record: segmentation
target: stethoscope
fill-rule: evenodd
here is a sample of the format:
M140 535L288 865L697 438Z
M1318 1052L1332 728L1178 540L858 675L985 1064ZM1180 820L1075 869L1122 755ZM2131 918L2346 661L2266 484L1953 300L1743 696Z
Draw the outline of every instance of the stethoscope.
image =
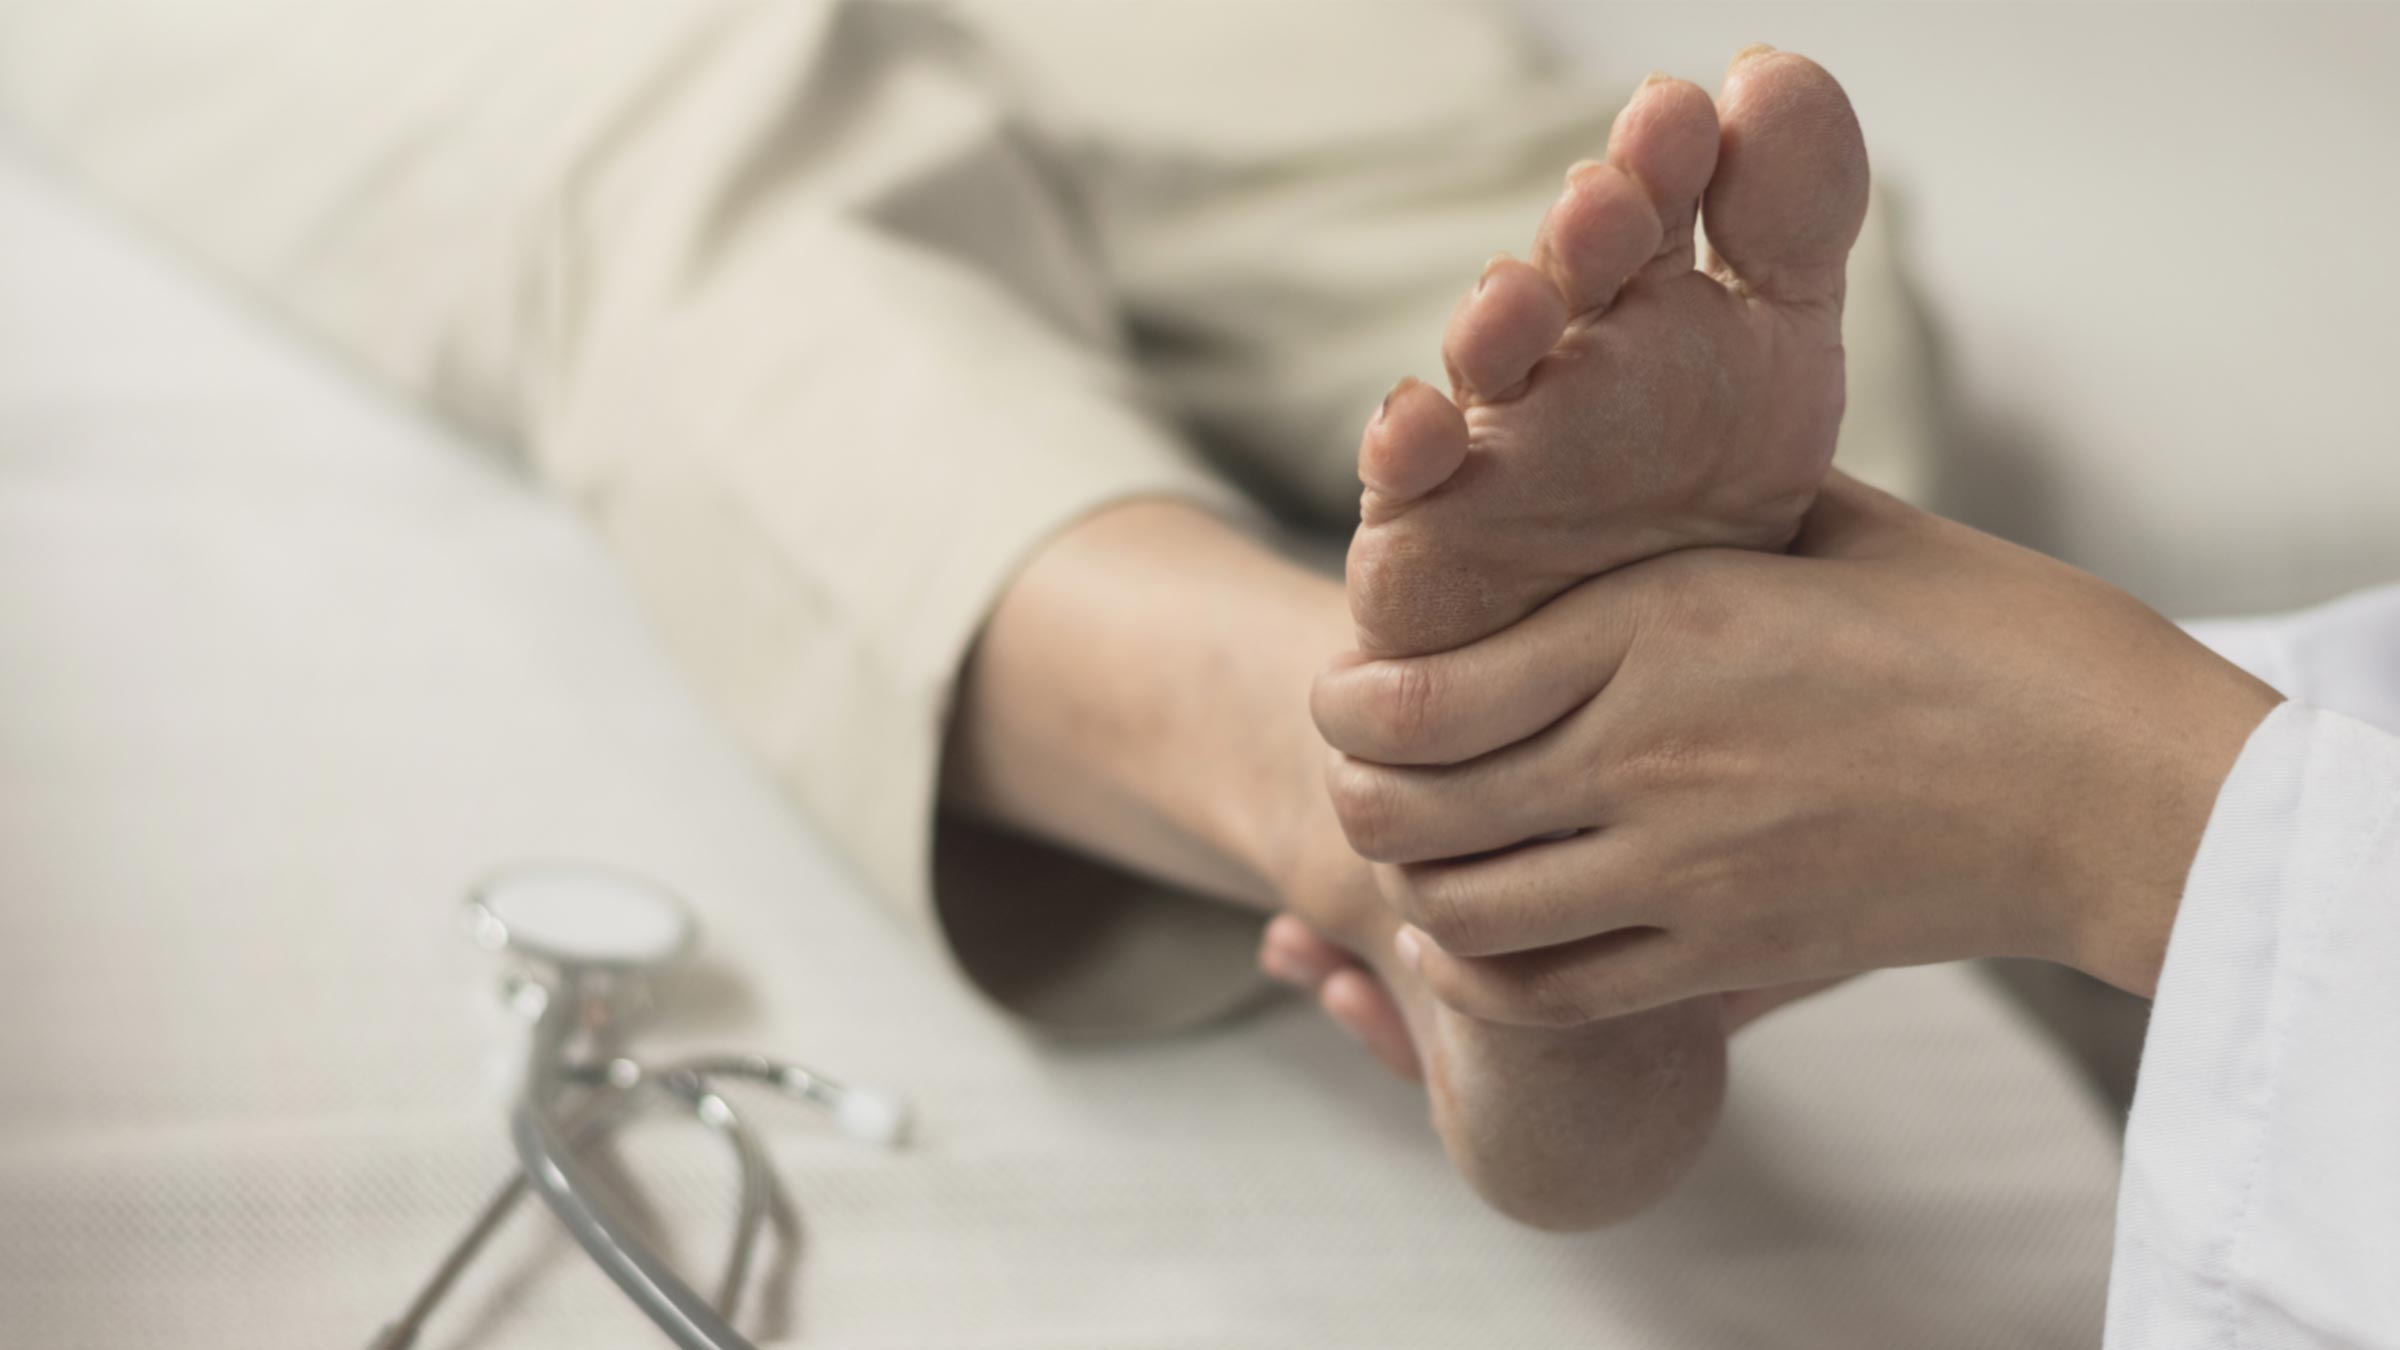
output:
M730 1324L747 1287L761 1227L771 1220L787 1235L797 1230L797 1213L762 1144L717 1086L727 1080L762 1085L824 1108L842 1134L893 1149L906 1142L910 1111L899 1097L838 1083L798 1064L747 1054L700 1055L662 1064L645 1064L623 1052L627 1033L652 1009L651 978L685 957L697 943L698 923L688 904L664 886L616 869L580 863L526 863L495 870L472 888L464 906L469 933L480 946L503 957L503 1003L529 1024L523 1080L508 1117L519 1168L498 1188L439 1264L405 1312L373 1340L370 1350L405 1350L450 1287L529 1188L537 1193L591 1257L676 1344L688 1350L755 1350ZM655 1253L581 1158L581 1151L631 1116L646 1099L672 1102L726 1138L738 1161L740 1193L735 1235L712 1299L703 1299Z

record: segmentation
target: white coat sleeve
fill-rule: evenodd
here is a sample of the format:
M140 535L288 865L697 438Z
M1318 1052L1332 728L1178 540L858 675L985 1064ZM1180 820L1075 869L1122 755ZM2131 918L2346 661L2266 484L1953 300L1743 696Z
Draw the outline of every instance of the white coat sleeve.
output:
M2385 728L2400 726L2400 587L2282 620L2194 626L2196 633L2293 696L2255 730L2221 792L2194 863L2165 960L2128 1131L2106 1339L2109 1350L2213 1350L2217 1347L2400 1347L2400 1002L2400 736Z

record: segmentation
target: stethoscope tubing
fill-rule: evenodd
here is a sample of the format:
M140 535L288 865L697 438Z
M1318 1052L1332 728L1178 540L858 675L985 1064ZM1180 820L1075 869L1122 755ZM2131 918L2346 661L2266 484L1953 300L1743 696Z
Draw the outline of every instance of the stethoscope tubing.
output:
M756 1350L715 1309L666 1265L617 1210L561 1136L548 1114L529 1099L521 1100L511 1113L511 1135L525 1178L594 1262L683 1350ZM751 1149L741 1150L746 1194L754 1162ZM728 1284L738 1272L728 1269Z
M653 883L589 867L573 868L578 886L638 887L646 902L665 901L682 936L666 949L628 954L592 949L589 932L564 931L555 893L543 905L507 904L497 889L504 880L538 880L556 864L502 869L470 892L470 928L483 946L515 953L521 964L510 974L510 1005L532 1017L520 1090L508 1113L518 1168L488 1199L399 1318L381 1328L372 1350L406 1350L468 1265L528 1191L538 1195L595 1263L683 1350L756 1350L733 1326L756 1262L760 1229L772 1221L785 1248L798 1252L799 1214L757 1135L717 1087L720 1080L750 1081L826 1110L843 1134L897 1148L911 1126L907 1103L880 1092L850 1088L799 1064L754 1054L707 1054L649 1067L621 1053L627 1015L646 1006L644 975L688 951L696 924L680 898ZM706 1301L670 1267L627 1216L612 1190L582 1160L583 1149L621 1123L647 1093L672 1098L720 1135L737 1157L740 1187L737 1221L713 1301ZM623 919L622 905L602 910Z
M619 1210L559 1130L551 1107L572 1077L566 1052L583 1005L582 972L568 969L557 996L547 999L532 1028L520 1097L511 1112L509 1133L528 1183L592 1259L683 1350L755 1350L754 1346L664 1262ZM762 1209L758 1199L762 1161L721 1099L713 1103L725 1112L715 1123L730 1123L742 1174L742 1212L745 1229ZM736 1258L746 1269L749 1232L737 1240Z
M713 1305L721 1319L737 1313L754 1263L758 1232L770 1216L786 1243L797 1242L798 1216L755 1135L711 1085L707 1076L720 1073L772 1083L777 1072L806 1073L753 1055L695 1057L649 1071L622 1060L569 1066L564 1075L591 1093L562 1128L546 1112L534 1123L548 1128L547 1160L567 1159L567 1170L586 1176L572 1159L631 1114L643 1089L676 1097L727 1139L736 1154L741 1186L736 1230ZM520 1148L520 1163L488 1200L401 1317L384 1327L372 1350L403 1350L478 1252L546 1170L526 1163ZM637 1234L631 1240L638 1251L649 1251ZM580 1193L591 1196L596 1189L585 1180ZM652 1304L642 1301L645 1314L656 1316ZM737 1337L726 1350L749 1344Z

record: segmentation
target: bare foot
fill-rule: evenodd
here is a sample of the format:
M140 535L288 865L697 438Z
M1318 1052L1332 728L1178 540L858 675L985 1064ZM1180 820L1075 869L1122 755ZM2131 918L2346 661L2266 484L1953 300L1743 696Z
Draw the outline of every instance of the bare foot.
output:
M1443 349L1456 401L1412 380L1395 389L1367 430L1361 449L1362 523L1349 554L1349 595L1362 649L1373 655L1410 655L1462 645L1507 626L1577 582L1630 561L1697 544L1778 549L1788 544L1832 459L1845 388L1841 323L1846 257L1864 220L1869 170L1857 122L1838 83L1806 58L1756 47L1737 57L1717 106L1695 85L1653 76L1616 120L1607 159L1578 165L1540 228L1531 263L1496 257L1451 318ZM1703 202L1710 256L1697 256Z
M1348 846L1321 791L1321 815L1300 831L1312 843L1280 888L1292 913L1269 929L1260 960L1267 973L1310 990L1325 1010L1393 1068L1426 1083L1432 1121L1455 1167L1494 1208L1530 1226L1563 1231L1590 1229L1632 1216L1662 1196L1686 1172L1707 1138L1723 1095L1725 1024L1719 1000L1696 1000L1566 1031L1475 1021L1435 1001L1394 941L1401 922L1382 900L1372 871ZM1311 929L1358 959L1330 963L1325 943L1307 941Z
M1693 84L1654 78L1617 119L1606 161L1579 165L1541 226L1532 263L1496 258L1453 316L1444 343L1456 401L1413 381L1393 391L1361 444L1362 524L1350 552L1349 598L1361 650L1384 657L1444 650L1497 632L1586 577L1657 553L1704 544L1778 549L1789 543L1830 464L1843 401L1841 317L1846 256L1864 219L1868 171L1860 132L1839 85L1806 59L1756 48L1737 57L1718 108ZM1643 1207L1680 1177L1706 1138L1722 1095L1726 1008L1707 998L1565 1033L1478 1023L1430 1001L1393 939L1391 918L1341 904L1326 935L1366 956L1420 1049L1437 1127L1454 1161L1496 1208L1542 1228L1594 1227ZM1316 982L1344 1024L1392 1039L1356 974L1327 971ZM1304 976L1318 973L1288 933L1279 951ZM1699 259L1695 228L1705 205L1712 256Z

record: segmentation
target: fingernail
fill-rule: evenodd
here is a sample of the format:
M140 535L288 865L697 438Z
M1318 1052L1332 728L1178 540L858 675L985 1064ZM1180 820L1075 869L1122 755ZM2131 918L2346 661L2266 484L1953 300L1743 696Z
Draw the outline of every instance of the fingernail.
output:
M1503 252L1492 256L1485 265L1474 288L1474 293L1479 294L1485 289L1495 269L1505 262L1510 260L1511 254Z
M1403 926L1394 937L1394 950L1410 970L1420 970L1423 958L1423 941L1415 928Z
M1768 44L1758 43L1746 47L1737 52L1729 65L1729 69L1737 68L1747 62L1766 55L1774 54L1778 50Z
M1673 77L1663 70L1654 70L1645 77L1640 87L1645 88L1670 81Z

